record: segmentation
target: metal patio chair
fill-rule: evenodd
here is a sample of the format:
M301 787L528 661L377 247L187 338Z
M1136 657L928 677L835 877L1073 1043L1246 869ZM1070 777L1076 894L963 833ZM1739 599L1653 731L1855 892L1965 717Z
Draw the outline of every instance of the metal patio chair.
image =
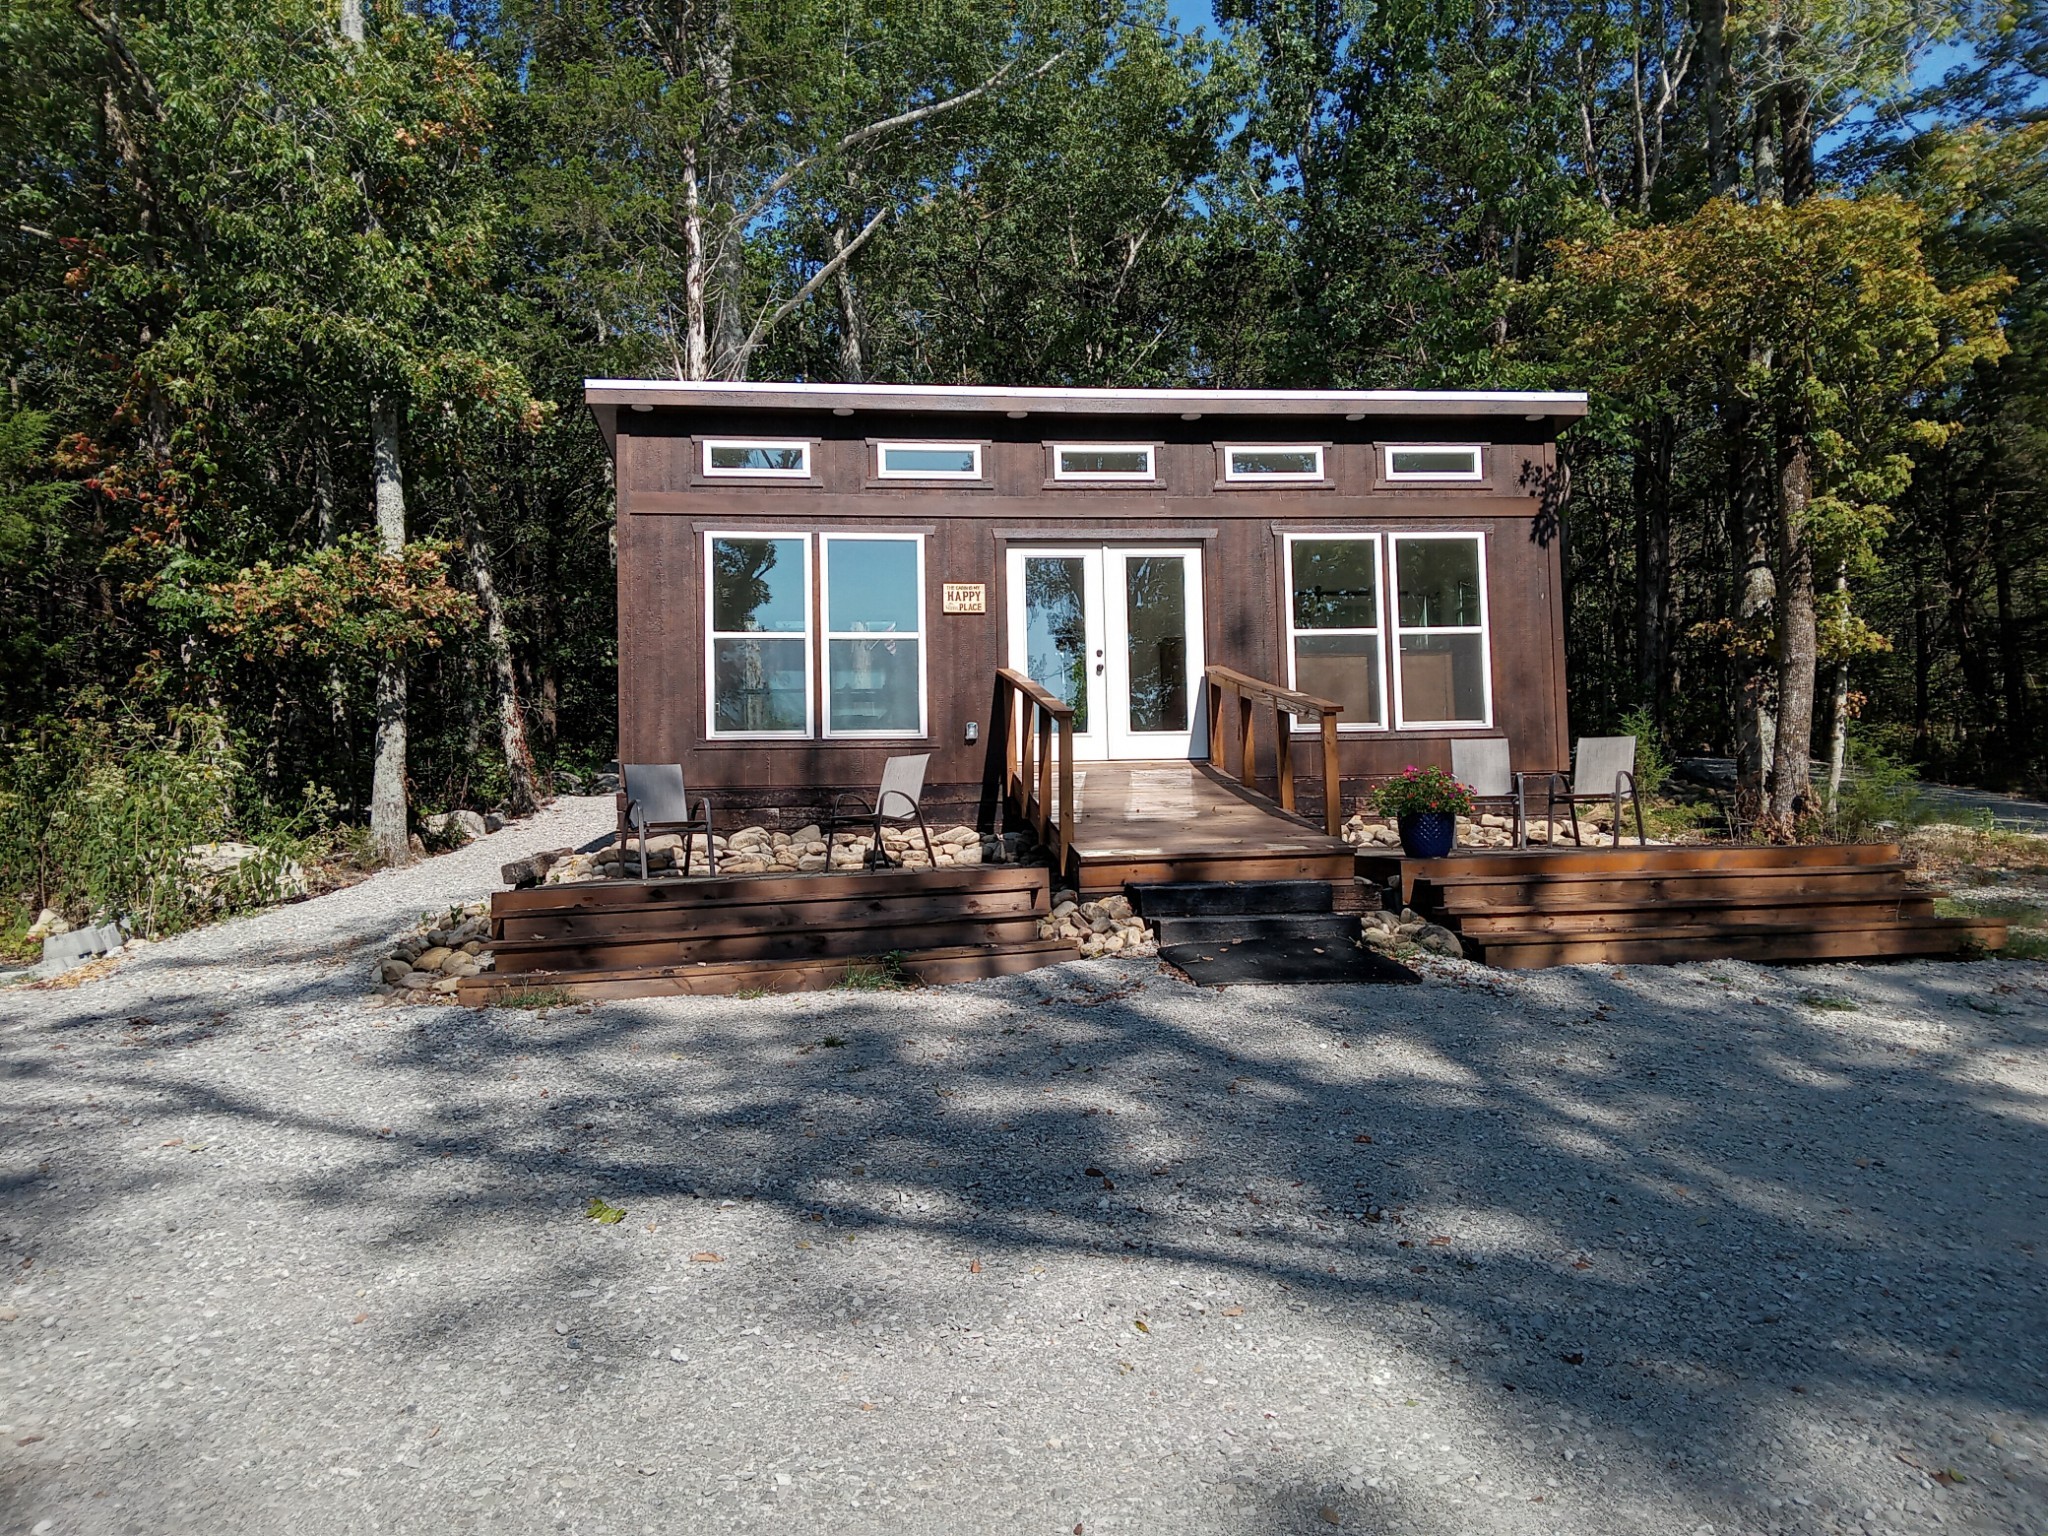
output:
M698 801L698 815L692 816L682 767L679 763L622 765L622 781L627 829L638 834L641 880L647 880L647 839L650 833L683 832L682 874L689 876L696 832L701 831L705 839L708 872L715 877L717 869L711 806L707 797Z
M901 862L890 858L882 842L883 823L915 823L922 834L929 864L936 869L936 860L928 828L921 813L921 795L930 754L894 757L885 762L880 785L871 803L857 792L844 792L836 796L824 820L827 837L826 868L830 870L833 841L840 829L866 827L871 831L871 848L863 861L871 868L893 867Z
M1476 802L1502 804L1512 809L1514 820L1514 847L1526 847L1525 827L1526 795L1523 775L1511 772L1509 746L1507 739L1453 738L1451 745L1452 777L1472 790Z
M1546 822L1555 830L1554 806L1564 802L1570 815L1574 846L1581 845L1581 833L1576 812L1578 803L1612 800L1615 845L1619 846L1623 832L1622 801L1625 792L1634 809L1639 846L1648 846L1642 807L1634 770L1637 737L1631 736L1579 738L1575 745L1572 776L1554 772L1546 777Z

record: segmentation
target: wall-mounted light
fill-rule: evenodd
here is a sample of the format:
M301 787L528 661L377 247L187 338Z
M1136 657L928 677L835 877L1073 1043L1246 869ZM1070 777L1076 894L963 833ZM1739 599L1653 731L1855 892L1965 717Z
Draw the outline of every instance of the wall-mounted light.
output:
M651 404L643 403L636 403L631 406L633 411L643 413L651 412L653 408Z
M837 417L851 417L854 413L853 408L842 406L833 408L832 414Z
M1006 413L1009 418L1020 420L1028 417L1029 412L1024 410L1011 410Z

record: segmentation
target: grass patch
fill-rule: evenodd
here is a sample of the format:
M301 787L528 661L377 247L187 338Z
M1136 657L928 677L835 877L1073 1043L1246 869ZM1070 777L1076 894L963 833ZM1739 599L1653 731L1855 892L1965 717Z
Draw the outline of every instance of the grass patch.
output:
M1833 995L1814 993L1809 993L1801 996L1799 1000L1802 1006L1818 1011L1831 1012L1851 1012L1860 1011L1860 1004L1851 999Z
M2019 897L1943 897L1936 900L1936 911L1943 916L1993 919L2030 927L2048 927L2048 904Z
M850 961L839 988L860 991L882 991L905 990L915 986L915 981L904 971L902 952L892 952L872 959ZM825 1043L833 1043L829 1038Z
M2009 931L2006 945L1997 953L2000 958L2028 961L2048 960L2048 931L2022 928Z
M771 995L769 989L762 987L744 987L736 990L732 995L735 1000L757 1000Z
M560 987L540 987L503 992L492 999L491 1007L532 1011L572 1005L576 1000L571 993Z

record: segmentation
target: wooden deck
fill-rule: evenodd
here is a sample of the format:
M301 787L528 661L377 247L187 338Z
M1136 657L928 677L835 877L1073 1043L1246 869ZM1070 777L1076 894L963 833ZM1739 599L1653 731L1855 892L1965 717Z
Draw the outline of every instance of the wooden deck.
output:
M852 967L883 961L906 976L941 982L1004 975L1076 957L1074 944L1038 939L1038 923L1048 910L1049 877L1046 869L1008 865L946 869L579 882L496 893L491 903L495 970L462 981L457 996L471 1006L519 991L558 990L582 998L814 989L839 983Z
M1389 886L1388 906L1408 906L1459 934L1469 954L1494 966L1525 968L1578 963L1662 963L1721 958L1787 962L1972 954L2004 947L2005 923L1937 916L1932 893L1911 886L1897 844L1729 846L1477 851L1429 861L1369 853L1359 858L1360 874Z
M1355 851L1345 841L1247 791L1201 762L1094 762L1076 765L1073 869L1083 893L1118 891L1127 883L1276 880L1351 881Z

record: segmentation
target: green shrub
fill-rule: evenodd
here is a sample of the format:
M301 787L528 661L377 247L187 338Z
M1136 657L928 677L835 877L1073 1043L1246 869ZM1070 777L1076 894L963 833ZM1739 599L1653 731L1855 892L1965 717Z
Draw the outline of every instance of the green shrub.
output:
M1846 767L1828 834L1842 841L1873 841L1898 835L1931 819L1931 809L1917 788L1913 767L1861 732L1850 735Z
M301 818L278 818L252 792L242 763L217 716L181 710L160 727L134 718L44 720L0 754L0 881L15 914L51 907L73 920L128 918L137 932L154 935L178 930L218 911L240 909L276 900L289 867L302 861L308 849ZM194 844L246 841L261 851L231 873L210 881L197 880L186 856Z
M1657 723L1648 708L1639 708L1621 717L1619 733L1636 737L1635 777L1638 790L1646 804L1658 798L1676 768L1666 749Z

